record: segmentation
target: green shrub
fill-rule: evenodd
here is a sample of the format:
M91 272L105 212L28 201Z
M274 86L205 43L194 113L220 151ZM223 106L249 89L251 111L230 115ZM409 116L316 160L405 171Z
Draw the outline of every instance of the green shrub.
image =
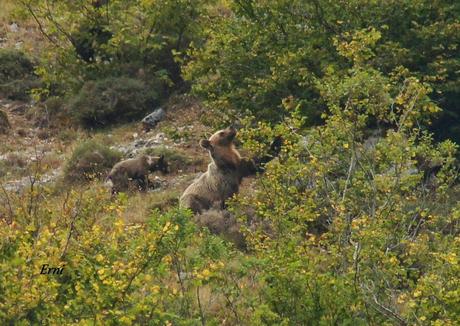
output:
M126 196L111 200L104 188L96 186L86 190L71 190L64 196L55 199L45 192L39 196L27 191L13 204L14 223L8 224L6 219L0 219L0 290L2 297L0 316L1 324L47 324L92 323L112 325L180 325L219 324L220 314L229 316L230 324L237 324L217 290L226 270L226 262L235 256L219 238L198 231L192 220L191 212L177 209L173 209L161 215L157 210L151 214L147 224L126 224L122 216L126 208ZM62 275L40 275L43 265L64 267ZM28 214L27 205L34 199L37 209ZM209 300L217 309L212 310L205 296L209 296Z
M192 90L206 100L206 104L224 119L231 121L234 116L244 115L249 111L259 119L278 121L283 117L282 105L287 102L294 107L298 105L303 116L308 117L307 123L312 124L319 121L320 115L326 108L314 84L326 74L332 74L340 78L352 62L348 58L343 58L334 44L337 40L350 40L346 46L349 50L361 45L360 39L369 37L360 31L364 26L376 29L379 40L373 47L362 47L361 61L388 76L397 67L407 67L412 75L429 83L435 91L429 95L443 110L440 119L433 122L433 128L442 139L449 137L460 143L459 123L460 87L458 72L460 61L458 47L460 6L450 1L378 1L356 0L339 2L322 0L311 1L295 0L291 1L275 0L271 1L231 1L231 13L224 17L217 16L209 22L210 27L206 31L207 46L197 46L191 53L192 59L184 69L185 77L193 83Z
M259 296L266 305L259 321L276 316L276 324L311 325L335 324L346 325L388 324L409 325L413 324L452 325L460 318L457 307L460 299L456 275L459 271L458 255L459 249L459 190L455 156L459 148L452 141L434 142L431 134L418 127L438 107L427 98L431 88L413 77L400 81L387 79L371 68L364 69L354 66L343 78L325 78L321 93L332 114L325 116L325 125L302 129L303 122L297 110L284 123L272 128L265 122L241 134L251 140L245 142L257 147L253 139L279 134L284 135L284 147L279 159L271 162L251 193L239 197L236 202L244 205L232 208L240 215L246 215L244 208L253 210L255 220L261 219L271 226L269 234L263 229L248 231L248 240L259 260L260 278L266 283ZM376 125L386 125L371 145L367 135L370 120ZM438 163L439 171L426 179L424 166L420 161Z
M71 119L69 116L68 108L66 105L66 101L64 97L51 96L44 101L38 104L33 106L27 110L26 117L36 126L42 128L57 128L60 126L70 126L72 123Z
M34 74L34 67L31 61L20 51L8 49L0 49L0 96L16 100L24 100L28 98L28 94L32 88L37 87L39 83L37 78Z
M44 0L18 3L18 14L40 21L42 33L52 32L54 42L44 45L41 55L39 74L44 82L41 94L70 94L79 89L85 81L124 75L133 77L148 76L148 82L154 76L165 82L163 85L167 94L175 86L181 86L183 81L180 72L181 63L187 59L186 50L191 42L201 43L201 18L206 16L209 0L140 1L131 2L115 1L91 1L83 6L79 3L70 1L51 2Z
M118 152L111 149L106 146L91 140L82 143L75 149L71 157L65 166L64 177L65 181L72 182L82 182L104 177L107 172L121 159L121 153Z
M112 123L127 121L132 121L139 118L150 109L154 108L158 103L158 96L156 92L141 81L128 78L123 77L119 78L111 78L95 81L87 81L73 100L70 105L70 109L72 116L80 122L84 127L99 127L106 126Z

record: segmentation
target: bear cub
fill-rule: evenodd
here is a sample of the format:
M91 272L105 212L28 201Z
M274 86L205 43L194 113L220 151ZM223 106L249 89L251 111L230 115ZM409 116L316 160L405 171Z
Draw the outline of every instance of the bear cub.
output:
M163 155L158 157L154 156L142 155L141 156L131 159L124 160L114 165L107 177L107 181L111 181L112 185L112 195L113 195L119 192L128 190L130 185L130 181L134 181L137 188L144 192L148 187L148 176L150 172L160 171L164 174L168 172L167 164Z

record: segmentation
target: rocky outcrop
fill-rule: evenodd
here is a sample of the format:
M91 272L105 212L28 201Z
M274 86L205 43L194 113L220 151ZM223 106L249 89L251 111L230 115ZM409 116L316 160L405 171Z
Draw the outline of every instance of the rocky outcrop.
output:
M143 129L147 132L156 127L157 124L165 118L166 113L164 109L163 108L159 108L154 111L142 119L141 124L142 122Z
M164 144L167 139L164 133L158 133L157 135L151 138L147 139L136 139L132 142L124 145L118 145L109 147L119 151L124 154L122 155L127 158L131 158L135 157L147 149L160 146L165 146ZM136 137L133 138L137 138L137 133Z

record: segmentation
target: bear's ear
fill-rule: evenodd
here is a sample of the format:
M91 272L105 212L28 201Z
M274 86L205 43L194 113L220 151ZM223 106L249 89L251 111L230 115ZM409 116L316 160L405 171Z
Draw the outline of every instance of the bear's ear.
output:
M200 142L200 146L205 149L210 150L212 149L212 146L209 140L205 139L202 139Z
M158 163L162 164L164 161L164 154L161 154L158 160Z
M148 155L146 156L147 160L147 163L148 165L152 165L154 162L154 158L152 156Z

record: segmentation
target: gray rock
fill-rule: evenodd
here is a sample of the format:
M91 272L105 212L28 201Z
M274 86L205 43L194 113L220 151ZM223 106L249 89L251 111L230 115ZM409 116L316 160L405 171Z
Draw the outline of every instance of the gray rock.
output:
M154 179L149 181L149 187L151 191L155 192L160 191L166 187L167 187L168 183L166 179L155 176Z
M145 147L145 145L147 141L143 139L139 139L135 141L134 142L133 144L134 148L140 148Z
M165 118L165 111L163 108L159 108L154 111L142 119L142 124L145 131L149 131L154 128L155 128L158 123Z
M19 26L15 23L13 23L9 25L9 28L11 32L16 33L19 31Z
M149 139L136 139L132 142L127 144L121 145L114 145L109 148L117 150L123 153L123 156L127 158L131 158L135 157L147 149L154 147L160 146L165 144L164 143L167 139L163 133L158 133L157 135ZM166 149L168 147L165 145Z
M146 141L145 146L148 147L152 147L156 146L161 145L167 140L164 133L158 133L157 135L153 137Z

